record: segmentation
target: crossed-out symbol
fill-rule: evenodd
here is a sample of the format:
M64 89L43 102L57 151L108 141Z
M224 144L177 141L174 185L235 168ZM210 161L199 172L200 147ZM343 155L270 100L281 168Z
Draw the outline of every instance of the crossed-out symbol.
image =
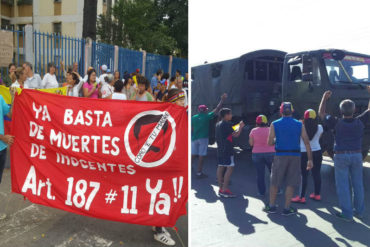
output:
M151 110L149 111L141 112L131 119L125 131L124 138L124 144L128 155L133 162L138 165L147 168L160 166L168 160L172 154L174 150L176 139L176 124L174 120L170 114L166 111L162 112L157 110ZM158 122L139 151L138 154L134 155L131 149L129 141L129 134L132 127L139 119L147 115L153 115L162 116ZM167 151L164 156L160 159L156 161L150 162L144 162L143 160L147 152L150 148L154 142L158 135L158 134L164 126L167 121L171 124L172 131L170 139L170 143Z

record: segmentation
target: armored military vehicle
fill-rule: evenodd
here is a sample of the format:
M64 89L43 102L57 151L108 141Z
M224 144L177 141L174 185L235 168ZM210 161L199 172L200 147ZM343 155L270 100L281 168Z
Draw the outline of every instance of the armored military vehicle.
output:
M321 50L307 51L290 54L276 50L260 50L249 53L235 59L209 64L200 65L192 68L192 114L197 114L197 105L206 104L210 109L216 106L222 93L229 94L224 106L231 108L234 116L233 120L236 124L241 119L247 124L241 136L234 141L243 149L249 149L248 138L250 129L254 127L255 117L260 114L266 114L270 122L280 117L279 112L279 107L282 101L291 101L295 109L294 117L301 119L305 110L311 108L317 111L323 93L327 90L331 90L333 94L327 104L327 112L334 115L339 116L339 104L342 99L351 98L356 104L356 115L367 109L370 96L365 87L370 84L370 56L341 50L329 50ZM323 149L327 151L332 157L333 141L333 136L331 132L325 131L321 141ZM363 156L367 155L370 144L370 126L367 126L363 144ZM212 131L210 141L214 140Z

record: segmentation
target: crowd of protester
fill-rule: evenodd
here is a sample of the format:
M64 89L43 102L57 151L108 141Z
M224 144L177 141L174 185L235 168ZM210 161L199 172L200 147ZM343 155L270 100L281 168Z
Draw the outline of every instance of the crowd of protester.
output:
M64 64L61 62L61 69L65 82L58 82L56 74L57 70L54 63L47 64L47 73L42 77L33 71L32 64L26 62L20 67L16 67L15 64L10 64L8 68L8 73L0 82L5 86L9 87L13 99L15 88L33 89L56 88L61 86L69 88L66 95L76 97L84 97L98 99L98 98L118 100L152 101L173 103L183 107L187 106L187 98L188 77L186 73L184 78L179 70L176 71L176 75L170 78L169 73L165 73L160 69L154 74L150 81L145 77L140 74L140 70L136 69L133 73L124 72L122 78L120 71L114 71L113 74L106 64L101 66L101 73L98 78L97 71L92 67L88 67L87 74L82 77L78 72L78 63L76 62L70 67L65 70ZM4 98L0 96L0 182L5 165L7 146L14 142L14 137L4 133L4 116L11 118L11 107L5 103ZM158 226L153 226L154 239L166 245L174 246L175 243L170 234L164 227ZM0 214L0 220L5 217Z
M317 114L315 110L311 109L306 110L301 120L293 118L294 109L291 102L282 102L280 109L281 118L269 124L267 117L263 115L256 116L256 127L251 130L249 136L249 143L252 148L252 162L256 169L256 192L262 198L266 196L265 173L266 167L270 173L270 182L269 195L265 203L264 211L268 213L277 213L276 197L282 185L285 184L285 203L281 214L285 216L296 214L298 210L290 203L307 203L306 196L308 174L311 173L314 183L314 191L310 193L309 198L316 201L321 201L321 168L323 157L320 141L324 128L333 133L335 141L333 158L334 164L336 191L341 212L336 212L335 216L346 221L352 221L354 216L362 220L364 216L364 200L362 142L365 129L370 121L370 100L367 111L354 118L356 107L354 102L349 99L343 100L339 106L341 117L335 117L326 113L326 103L332 95L332 91L327 91L323 95ZM233 137L238 137L243 130L244 125L243 121L233 126L231 109L221 107L227 96L222 94L219 104L213 111L209 112L206 105L198 105L198 113L191 118L192 152L192 161L198 160L196 171L196 177L200 179L208 176L203 173L204 159L207 155L208 142L210 133L209 128L211 122L218 115L220 120L216 125L217 159L217 180L219 187L218 196L225 198L231 198L237 196L229 190L229 181L235 165L233 146ZM367 89L370 95L370 85ZM295 191L299 191L295 197Z
M8 65L8 74L4 76L0 83L11 88L39 89L56 88L63 86L68 87L67 95L77 97L116 99L129 100L165 102L170 91L174 89L180 90L184 96L184 105L187 106L188 90L188 72L183 77L180 71L176 69L176 74L172 77L167 73L160 69L154 74L150 81L144 76L140 74L140 68L131 73L125 71L121 77L121 71L112 71L106 64L100 67L100 77L93 67L89 67L85 76L79 74L77 61L71 66L65 69L63 62L61 62L61 70L63 81L58 81L56 65L51 62L47 64L47 72L42 78L39 74L34 73L32 65L28 62L24 62L21 67L16 67L13 63Z

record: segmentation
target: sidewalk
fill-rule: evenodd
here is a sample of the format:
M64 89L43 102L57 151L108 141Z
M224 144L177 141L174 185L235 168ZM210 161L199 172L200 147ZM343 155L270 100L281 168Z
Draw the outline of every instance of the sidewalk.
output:
M10 169L5 169L3 176L3 180L0 186L0 213L7 213L7 218L0 221L0 247L12 247L16 246L23 247L48 247L52 246L59 247L107 247L130 246L136 247L153 246L164 246L153 239L151 227L145 226L127 224L82 216L56 209L35 204L25 201L22 195L11 193L11 182ZM181 239L186 247L188 243L188 220L187 216L183 216L177 221L178 234L172 229L167 228L176 242L176 246L182 247Z
M236 155L236 166L232 178L231 191L237 194L238 198L221 199L217 196L218 186L216 186L216 152L215 148L209 148L208 156L204 165L206 174L210 177L203 179L192 178L192 189L190 195L192 215L191 229L192 233L191 245L195 247L202 247L206 246L215 247L241 246L246 247L294 247L298 246L323 247L341 246L345 247L354 246L370 246L370 163L365 163L364 168L365 198L365 218L363 223L356 219L355 222L348 223L338 219L332 214L338 207L334 178L334 168L331 159L324 157L324 163L322 167L322 201L318 202L308 199L305 205L296 205L299 214L295 216L285 217L280 214L267 215L262 209L267 198L260 198L257 194L255 169L251 161L250 153L242 152ZM312 178L310 176L307 194L312 193L313 185ZM279 195L277 201L280 210L284 200L284 195ZM193 169L197 166L193 164Z

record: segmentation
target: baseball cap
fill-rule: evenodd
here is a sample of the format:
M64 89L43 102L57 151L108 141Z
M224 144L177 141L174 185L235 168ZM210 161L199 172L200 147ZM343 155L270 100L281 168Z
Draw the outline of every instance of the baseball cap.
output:
M290 115L292 114L294 110L291 102L283 102L280 107L280 113L284 114L285 115Z
M109 69L107 69L106 72L109 73L112 71Z
M309 109L305 111L304 115L304 119L316 119L317 114L316 113L313 109Z
M107 65L103 64L101 67L101 70L106 71L107 71L108 68Z
M207 111L208 109L209 108L205 105L199 105L198 107L198 111L203 112L203 111Z
M136 70L137 73L140 73L140 69L138 67Z
M268 122L267 117L264 115L261 115L257 116L256 120L256 124L267 124Z

